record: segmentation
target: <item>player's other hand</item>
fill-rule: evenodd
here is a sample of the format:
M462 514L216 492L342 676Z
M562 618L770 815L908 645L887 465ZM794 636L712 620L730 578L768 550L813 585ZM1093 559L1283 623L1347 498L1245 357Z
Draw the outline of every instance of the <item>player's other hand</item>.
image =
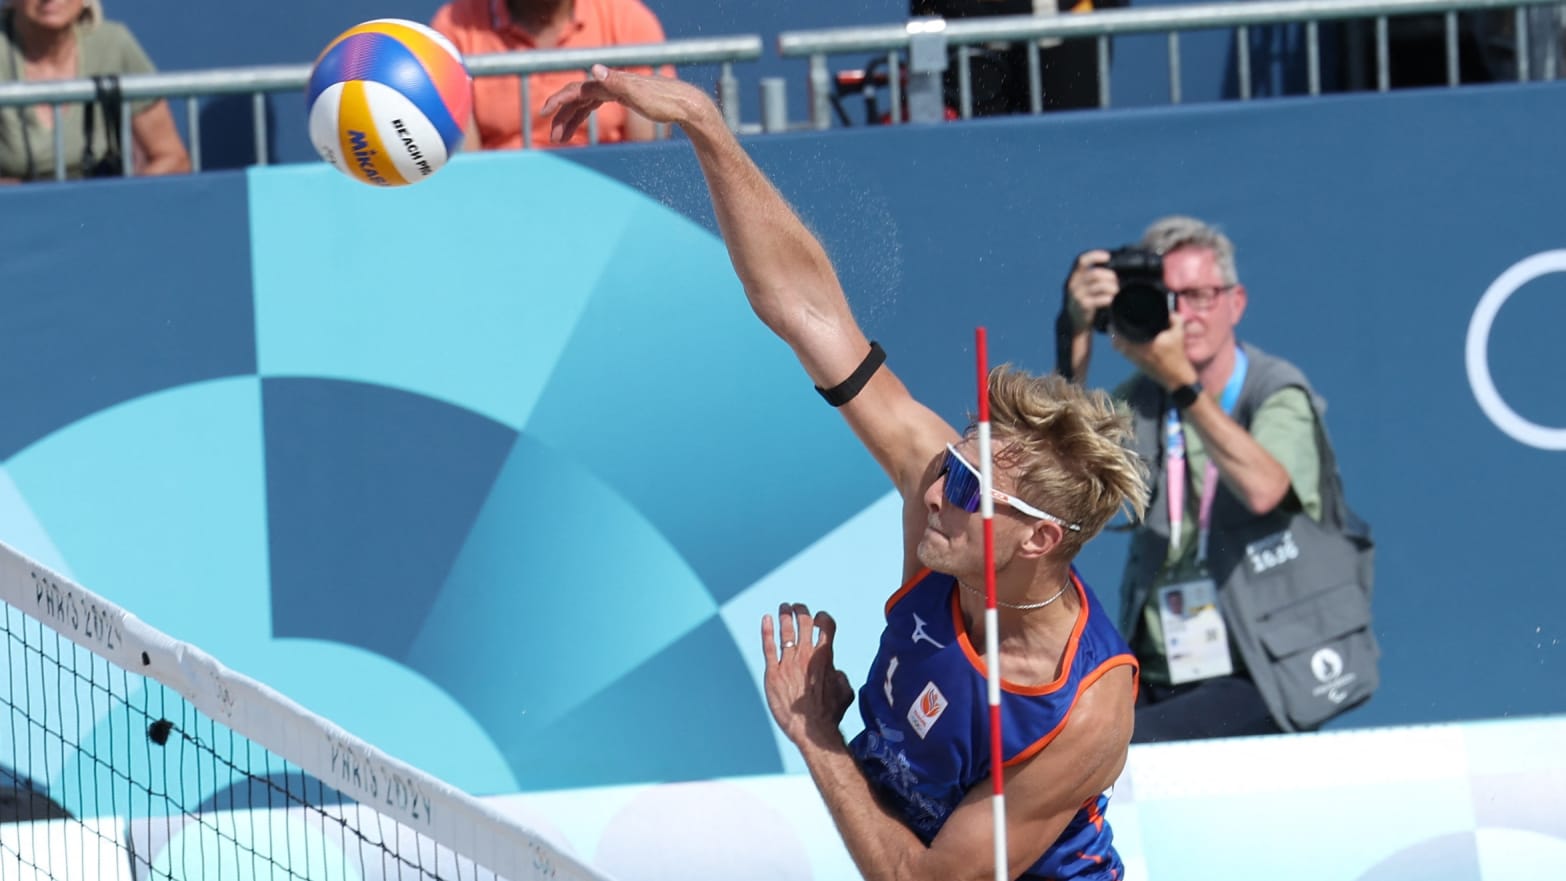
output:
M833 649L836 623L829 614L820 611L813 616L804 604L780 605L776 626L769 614L762 619L762 644L765 660L764 686L769 707L780 729L798 746L808 742L825 743L841 736L838 727L854 696L848 677L834 666Z

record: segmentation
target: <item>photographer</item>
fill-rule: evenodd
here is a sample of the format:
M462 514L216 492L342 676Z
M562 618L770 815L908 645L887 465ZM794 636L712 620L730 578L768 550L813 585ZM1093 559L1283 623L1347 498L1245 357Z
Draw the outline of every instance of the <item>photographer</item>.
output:
M1113 392L1133 413L1136 448L1155 472L1156 488L1146 518L1135 526L1122 585L1119 625L1143 666L1134 737L1139 742L1270 733L1313 726L1289 716L1290 674L1263 646L1258 605L1233 596L1235 562L1258 521L1293 510L1321 520L1325 485L1337 496L1335 463L1317 425L1317 403L1306 378L1292 364L1237 341L1235 331L1247 305L1247 291L1238 279L1231 240L1205 223L1185 216L1155 221L1137 246L1082 253L1070 272L1056 329L1058 371L1079 382L1086 376L1095 332L1103 333L1140 372ZM1321 653L1340 633L1308 633L1312 652Z

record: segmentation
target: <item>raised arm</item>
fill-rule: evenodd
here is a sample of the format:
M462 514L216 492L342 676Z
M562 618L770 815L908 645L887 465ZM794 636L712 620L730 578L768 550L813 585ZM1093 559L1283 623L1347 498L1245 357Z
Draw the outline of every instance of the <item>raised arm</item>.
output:
M678 125L690 139L706 180L719 227L739 279L757 316L791 347L816 386L830 389L852 376L871 350L869 342L855 321L827 253L730 132L717 107L701 90L679 80L638 75L594 66L591 79L569 86L546 101L544 115L555 117L551 135L557 141L567 140L593 109L608 101L617 101L650 120ZM839 409L906 499L917 502L931 458L956 432L929 409L918 403L890 370L882 366L855 397Z

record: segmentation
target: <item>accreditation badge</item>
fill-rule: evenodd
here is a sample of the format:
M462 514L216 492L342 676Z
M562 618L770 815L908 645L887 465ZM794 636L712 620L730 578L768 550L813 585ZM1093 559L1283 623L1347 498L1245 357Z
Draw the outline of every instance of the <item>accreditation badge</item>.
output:
M1157 592L1160 616L1171 683L1178 684L1232 674L1233 670L1226 629L1217 604L1217 589L1213 579L1207 578L1163 586Z

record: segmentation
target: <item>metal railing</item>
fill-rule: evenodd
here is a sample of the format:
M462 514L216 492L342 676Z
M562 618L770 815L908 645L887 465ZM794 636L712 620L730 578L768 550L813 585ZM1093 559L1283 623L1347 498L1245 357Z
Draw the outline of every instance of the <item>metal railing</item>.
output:
M528 74L572 70L587 71L592 64L659 67L664 65L719 64L718 95L729 126L739 129L739 86L731 65L736 62L757 60L763 53L763 40L757 35L743 35L712 38L672 40L665 43L555 50L535 50L466 57L468 70L476 77L520 76L523 148L531 145L532 114ZM266 96L275 93L303 91L313 64L294 64L128 75L119 78L123 100L119 122L120 144L131 145L131 102L144 99L185 99L187 134L193 171L201 170L200 100L206 97L239 94L251 94L256 165L269 164ZM52 105L57 121L65 104L87 104L97 97L92 79L0 83L0 107ZM62 126L54 125L54 179L65 179L66 165ZM122 172L132 176L134 149L122 149ZM596 114L589 124L589 141L597 142Z
M1518 80L1532 80L1528 52L1529 8L1561 5L1561 0L1257 0L1044 16L998 16L948 20L924 19L889 25L783 32L776 41L783 57L809 58L810 125L821 130L831 125L833 92L827 57L848 53L885 53L892 122L903 120L902 52L910 57L909 90L939 90L948 46L957 47L959 111L963 118L971 118L973 98L969 58L974 45L1027 42L1031 113L1042 113L1043 84L1038 41L1047 39L1096 38L1099 107L1110 106L1109 40L1116 35L1167 33L1171 103L1180 103L1180 34L1186 31L1234 28L1240 98L1251 99L1249 27L1302 23L1306 26L1308 93L1321 94L1320 21L1374 18L1377 90L1390 89L1388 18L1425 13L1444 13L1447 84L1459 85L1457 13L1472 10L1514 9ZM1559 75L1556 53L1546 53L1542 78L1554 80ZM920 56L937 62L917 70Z

